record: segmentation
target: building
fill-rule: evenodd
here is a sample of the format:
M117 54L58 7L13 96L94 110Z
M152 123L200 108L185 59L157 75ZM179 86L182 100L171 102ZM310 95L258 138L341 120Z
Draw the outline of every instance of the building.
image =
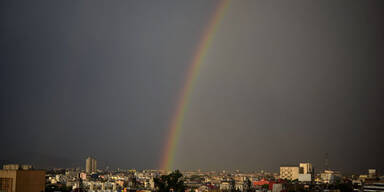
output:
M300 170L300 174L312 174L314 171L311 163L301 163L299 164Z
M340 173L336 171L328 170L324 170L323 174L322 172L320 176L321 177L321 181L324 183L333 183L338 181L341 180L341 176L342 177Z
M371 178L376 178L377 177L376 170L377 169L368 169L368 177Z
M31 165L27 165L13 164L4 164L3 166L3 170L28 170L32 169L32 166Z
M93 173L97 171L97 163L96 159L93 158L92 161L92 165L91 172Z
M280 169L280 179L294 180L298 179L299 172L300 168L296 166L281 166Z
M300 163L299 166L300 170L299 171L298 180L301 182L309 182L313 181L314 177L314 170L311 163Z
M280 183L274 183L272 187L272 192L279 192L283 191L283 185Z
M12 169L14 170L0 170L0 191L3 192L40 192L45 191L45 171L39 170L18 170Z
M86 173L91 173L92 162L92 158L90 157L89 156L86 160L86 169L85 167Z
M93 157L88 157L86 160L86 173L90 174L91 173L95 173L97 169L97 163L96 159L92 158Z
M20 169L20 165L18 164L4 164L3 166L3 170L19 170Z
M230 188L230 183L228 182L221 182L220 185L220 190L230 190L231 186Z
M384 183L378 182L377 183L373 183L365 184L363 187L363 192L384 192Z
M312 182L313 180L313 178L311 174L299 174L298 177L298 181L303 182Z

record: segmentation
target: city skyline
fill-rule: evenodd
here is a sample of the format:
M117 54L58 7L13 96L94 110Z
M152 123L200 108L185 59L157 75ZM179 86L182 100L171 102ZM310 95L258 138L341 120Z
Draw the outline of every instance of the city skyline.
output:
M0 63L0 124L1 146L7 146L0 158L0 164L14 163L29 164L42 168L65 167L84 167L84 160L90 154L97 159L97 167L149 169L212 170L268 170L277 172L280 165L311 162L316 169L323 169L326 153L330 168L340 170L345 173L361 173L372 168L383 171L384 121L384 83L384 42L383 33L384 3L380 1L266 1L232 1L222 0L168 1L124 1L114 2L40 1L19 3L8 1L0 2Z

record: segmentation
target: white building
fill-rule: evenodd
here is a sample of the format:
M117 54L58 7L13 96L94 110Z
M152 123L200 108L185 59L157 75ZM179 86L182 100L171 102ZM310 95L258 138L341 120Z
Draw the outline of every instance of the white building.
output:
M311 163L300 163L299 166L300 167L298 179L301 182L311 182L313 180L314 176L314 170Z
M301 182L311 182L312 180L312 175L310 174L299 174L298 176L298 180Z
M294 180L298 179L299 171L299 167L295 166L281 166L280 169L280 177L281 179Z
M223 182L221 183L220 184L220 190L229 190L230 188L230 184L227 182Z
M272 191L273 192L281 192L283 189L283 187L281 183L277 184L278 183L273 184Z

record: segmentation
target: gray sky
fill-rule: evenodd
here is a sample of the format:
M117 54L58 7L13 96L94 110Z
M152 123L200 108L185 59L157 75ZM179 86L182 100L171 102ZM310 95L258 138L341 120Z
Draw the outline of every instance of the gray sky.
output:
M310 161L318 168L322 168L324 155L328 151L331 167L347 172L362 171L372 167L383 171L384 121L384 83L383 72L384 53L383 1L258 1L244 0L232 2L217 31L202 67L193 93L176 155L175 167L183 169L209 169L276 170L280 164ZM86 156L93 155L104 165L127 168L157 168L162 155L163 144L185 75L205 25L209 20L218 1L133 1L0 1L0 129L2 152L0 160L4 162L30 162L40 167L67 167L82 166Z

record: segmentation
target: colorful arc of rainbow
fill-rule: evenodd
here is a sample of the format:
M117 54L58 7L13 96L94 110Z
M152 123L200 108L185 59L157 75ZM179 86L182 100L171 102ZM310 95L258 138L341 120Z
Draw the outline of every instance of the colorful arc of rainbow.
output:
M205 28L201 39L197 47L195 55L187 71L185 82L183 87L180 93L178 101L176 110L172 118L167 139L166 143L164 147L164 151L162 161L160 167L164 170L171 170L173 164L174 158L175 153L183 123L188 106L188 102L190 99L191 94L198 75L199 70L202 64L213 39L213 37L220 23L220 21L223 17L229 5L230 0L220 0L209 22Z

